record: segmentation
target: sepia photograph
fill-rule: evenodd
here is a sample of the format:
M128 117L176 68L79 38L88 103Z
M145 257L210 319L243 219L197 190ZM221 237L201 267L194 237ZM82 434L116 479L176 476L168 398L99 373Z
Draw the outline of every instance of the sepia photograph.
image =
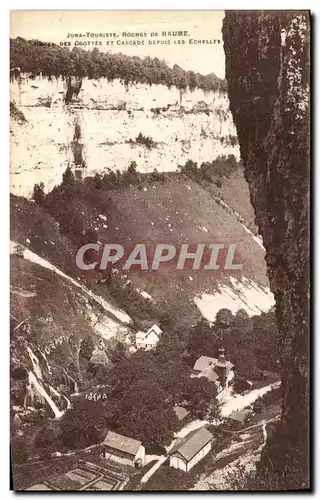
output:
M310 12L301 10L131 10L12 10L10 14L10 458L13 491L126 491L130 492L214 491L310 491L310 302Z

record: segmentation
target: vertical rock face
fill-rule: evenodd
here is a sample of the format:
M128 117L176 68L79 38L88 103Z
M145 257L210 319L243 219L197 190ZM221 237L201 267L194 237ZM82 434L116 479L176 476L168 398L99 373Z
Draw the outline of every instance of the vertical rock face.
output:
M305 487L308 465L308 378L309 374L308 357L308 344L309 256L308 251L309 177L309 15L305 12L245 12L227 11L223 26L223 35L226 58L226 73L231 110L237 130L246 178L249 184L251 200L255 210L256 221L264 241L269 279L276 301L277 318L282 352L282 371L283 405L280 433L287 450L275 467L286 469L288 459L300 473L287 480L288 487ZM273 447L271 440L266 448L266 454Z
M85 162L84 176L105 173L107 169L123 171L127 169L132 161L136 162L138 171L151 173L155 168L159 171L176 171L189 160L197 162L199 166L204 162L211 161L221 155L233 155L239 159L239 146L226 92L220 90L205 92L200 88L183 92L175 86L136 84L125 85L118 79L109 81L105 78L95 79L70 77L66 79L59 77L46 78L41 75L33 77L26 73L17 75L14 69L11 73L10 96L14 110L11 122L11 191L18 195L30 197L35 183L43 182L46 190L51 190L55 185L60 184L62 175L68 165L79 168ZM149 148L136 142L136 138L140 134L152 138L153 146ZM81 129L81 140L75 139L75 120ZM20 105L25 117L25 126L21 127Z

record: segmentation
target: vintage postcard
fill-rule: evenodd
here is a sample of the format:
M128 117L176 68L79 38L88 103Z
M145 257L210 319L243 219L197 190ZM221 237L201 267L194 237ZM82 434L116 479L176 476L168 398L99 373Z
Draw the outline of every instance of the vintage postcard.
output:
M309 146L310 15L305 11L88 11L12 11L10 33L10 128L11 276L10 345L11 457L13 489L20 491L206 491L267 491L310 490L309 465Z

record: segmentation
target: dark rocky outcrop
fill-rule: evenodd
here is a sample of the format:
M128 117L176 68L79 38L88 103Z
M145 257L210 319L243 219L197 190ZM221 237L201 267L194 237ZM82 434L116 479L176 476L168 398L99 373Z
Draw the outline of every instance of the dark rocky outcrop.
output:
M282 379L283 405L281 423L277 431L277 436L269 439L261 460L278 477L269 487L277 489L308 488L308 459L309 431L308 427L309 363L308 321L309 317L309 139L309 18L308 12L236 11L227 11L223 25L223 35L230 106L237 129L246 178L249 184L251 200L255 210L256 222L263 237L270 285L276 299L276 310L282 355Z
M27 123L27 120L22 112L22 111L19 110L15 103L10 101L10 117L15 120L20 124L24 124Z

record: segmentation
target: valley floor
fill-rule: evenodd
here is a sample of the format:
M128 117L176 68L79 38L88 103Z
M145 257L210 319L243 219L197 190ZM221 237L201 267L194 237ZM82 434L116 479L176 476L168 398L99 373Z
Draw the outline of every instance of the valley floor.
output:
M217 439L213 449L206 458L194 467L190 473L182 473L181 480L177 482L174 489L185 490L201 490L232 489L230 478L238 467L250 470L259 458L266 439L266 426L279 418L280 408L276 405L265 408L260 414L255 416L243 429L235 430L224 429L220 424L215 430ZM49 479L52 474L62 474L76 465L81 458L102 465L104 463L97 452L99 445L94 445L85 449L67 453L55 458L51 457L46 460L40 460L35 458L27 463L14 466L13 471L15 488L24 490L34 484L43 482ZM167 483L167 474L174 470L167 463L169 451L173 448L177 439L185 436L194 430L213 423L206 420L195 420L185 425L176 435L173 441L166 449L167 455L146 455L146 464L141 471L130 468L126 472L131 476L125 490L165 490ZM228 398L221 406L221 411L224 416L228 415L235 409L239 410L247 407L269 391L278 387L281 382L277 382L261 388L250 391L246 394Z

